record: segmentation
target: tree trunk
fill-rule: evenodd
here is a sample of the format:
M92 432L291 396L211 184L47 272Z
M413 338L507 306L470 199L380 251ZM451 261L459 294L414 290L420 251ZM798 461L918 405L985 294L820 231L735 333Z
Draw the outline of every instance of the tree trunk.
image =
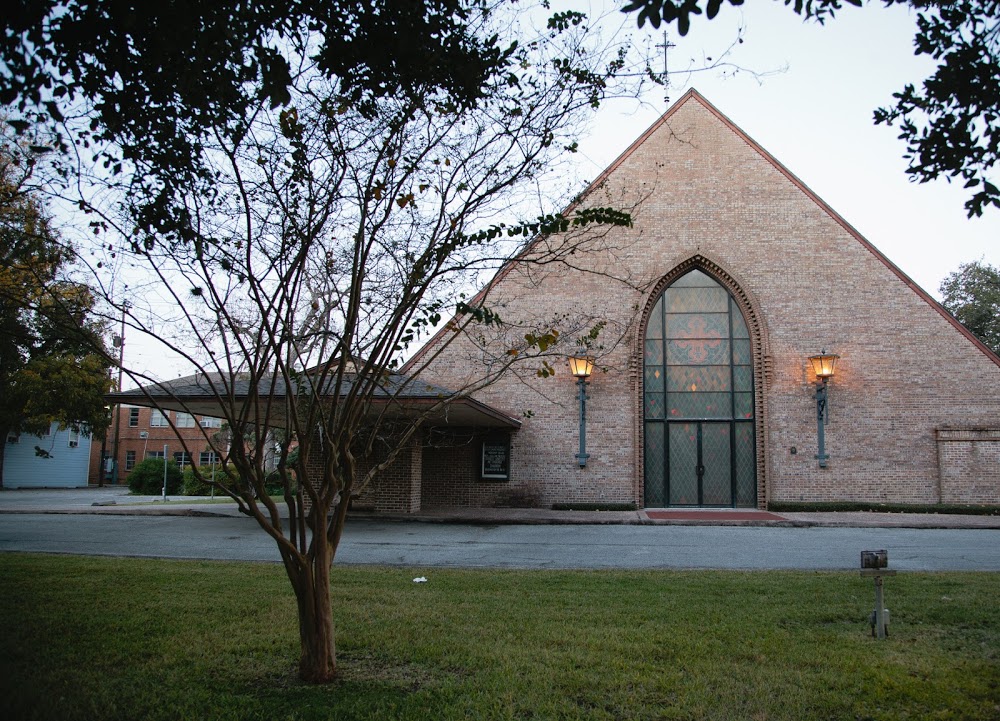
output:
M293 568L286 567L297 598L301 651L299 667L300 677L306 682L319 684L332 682L337 676L335 638L330 591L330 566L331 556L329 545L319 540L314 558L309 559L307 567L297 566Z
M3 480L3 475L4 461L8 435L10 431L9 428L4 429L0 429L2 436L0 436L0 490L4 489Z

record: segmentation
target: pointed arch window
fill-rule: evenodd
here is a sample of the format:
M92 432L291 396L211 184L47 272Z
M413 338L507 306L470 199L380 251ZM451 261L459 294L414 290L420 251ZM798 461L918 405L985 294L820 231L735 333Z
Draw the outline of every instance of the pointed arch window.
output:
M655 304L647 325L644 349L645 506L756 506L756 479L752 350L749 329L733 297L721 284L697 268L680 277L664 291Z

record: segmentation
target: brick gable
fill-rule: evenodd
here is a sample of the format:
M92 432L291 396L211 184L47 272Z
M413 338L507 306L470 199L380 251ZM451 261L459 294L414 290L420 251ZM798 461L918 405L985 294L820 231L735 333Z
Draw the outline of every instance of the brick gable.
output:
M530 247L523 263L510 263L488 288L489 300L511 329L510 338L538 324L563 328L563 338L574 338L582 306L591 308L583 326L605 320L602 368L591 380L588 408L588 466L576 464L577 422L576 386L563 363L551 379L513 371L475 397L512 415L533 412L513 438L511 487L545 505L557 502L643 502L642 340L648 313L663 288L689 267L699 267L730 290L753 333L756 414L758 506L773 500L851 500L932 503L958 498L970 503L1000 503L1000 469L974 460L996 456L1000 433L1000 360L969 334L855 230L697 93L689 92L598 178L579 203L586 208L617 203L633 208L633 228L593 229L595 241L566 265L532 266ZM429 381L457 389L479 374L490 344L471 336L457 338L423 373ZM816 411L807 359L825 348L842 356L830 389L830 416L826 431L829 466L820 470L816 461ZM424 469L440 468L442 460L425 448ZM438 335L418 359L438 350L444 336ZM490 503L482 494L451 494Z

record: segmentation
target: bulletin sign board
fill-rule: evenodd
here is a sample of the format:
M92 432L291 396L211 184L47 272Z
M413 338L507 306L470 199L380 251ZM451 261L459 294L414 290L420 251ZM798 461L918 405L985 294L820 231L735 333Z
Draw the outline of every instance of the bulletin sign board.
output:
M489 481L510 481L510 436L495 436L484 439L481 444L479 471L480 480Z

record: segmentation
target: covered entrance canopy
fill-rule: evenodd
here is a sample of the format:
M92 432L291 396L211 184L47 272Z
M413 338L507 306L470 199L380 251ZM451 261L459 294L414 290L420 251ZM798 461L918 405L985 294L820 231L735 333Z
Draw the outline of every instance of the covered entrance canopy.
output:
M474 439L495 445L505 439L508 449L510 434L521 426L520 421L480 401L459 395L441 387L398 375L391 375L382 380L365 402L363 420L383 423L384 437L373 458L357 458L362 468L385 459L384 453L394 453L392 464L379 474L374 483L352 495L356 507L370 507L375 510L407 513L419 511L424 497L447 495L455 482L456 454L469 451ZM347 375L338 390L332 381L313 374L302 375L293 385L271 376L254 380L247 376L230 376L198 374L106 396L113 403L152 406L161 410L211 417L246 418L268 429L280 428L285 424L289 406L296 395L302 393L333 403L336 395L344 399L355 390L356 379ZM407 440L393 440L412 423L419 423L427 432L415 434ZM430 469L432 482L425 494L425 467ZM323 384L322 388L303 388L301 384ZM472 460L468 458L468 470L471 474ZM461 443L450 442L452 438L463 439Z
M299 391L299 385L288 386L281 378L262 377L254 384L248 375L197 374L168 381L158 382L135 389L106 395L110 403L124 403L213 417L225 417L224 406L237 406L255 398L260 400L259 411L273 422L280 422L284 416L284 401L290 391L293 395ZM465 427L516 430L522 425L520 421L486 404L469 397L456 397L455 392L430 384L395 375L390 377L376 389L371 402L370 415L383 414L387 418L419 420L429 426ZM318 393L320 397L333 394L333 381L328 378ZM343 398L351 391L352 381L349 377L339 391ZM307 376L301 383L311 382Z

